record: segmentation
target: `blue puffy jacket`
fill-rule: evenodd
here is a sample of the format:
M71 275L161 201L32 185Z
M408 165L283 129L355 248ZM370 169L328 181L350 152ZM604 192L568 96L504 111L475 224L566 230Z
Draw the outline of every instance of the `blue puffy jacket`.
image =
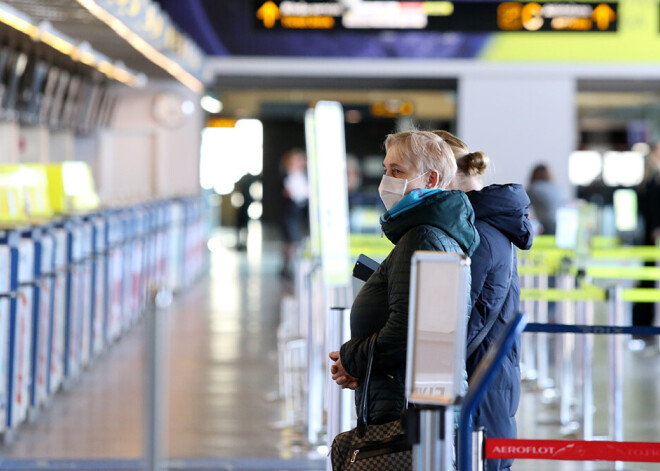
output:
M506 325L518 311L520 291L513 246L523 249L530 249L533 237L532 227L528 217L529 198L520 184L488 186L481 190L466 193L475 211L475 223L481 242L472 256L471 273L472 280L471 293L471 312L468 325L467 344L478 335L492 316L497 316L496 322L486 337L466 363L467 372L470 377L490 346L502 333ZM475 417L475 426L485 426L487 438L517 438L515 415L519 403L520 389L519 347L516 344L489 390ZM487 471L508 469L512 464L512 460L488 460Z

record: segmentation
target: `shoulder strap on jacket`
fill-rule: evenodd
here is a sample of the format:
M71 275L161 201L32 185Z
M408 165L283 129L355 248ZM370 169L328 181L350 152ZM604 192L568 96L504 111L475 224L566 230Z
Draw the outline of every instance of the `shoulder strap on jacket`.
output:
M514 257L515 249L512 243L511 246L511 260L509 277L508 279L506 293L500 305L494 311L494 315L491 315L482 329L474 339L469 344L466 349L466 359L470 357L474 354L478 347L484 340L490 332L496 322L509 294L514 264Z
M369 386L372 369L373 359L378 332L375 332L369 340L367 365L364 384L362 402L358 411L357 429L358 435L361 437L365 435L367 427L368 403L368 396Z

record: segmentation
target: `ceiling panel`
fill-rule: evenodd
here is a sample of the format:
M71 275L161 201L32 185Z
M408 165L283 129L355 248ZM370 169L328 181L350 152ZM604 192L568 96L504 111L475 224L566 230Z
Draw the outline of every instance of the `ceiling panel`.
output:
M165 71L148 60L114 32L110 27L93 16L75 0L2 0L6 3L29 16L36 22L50 21L55 29L65 34L75 41L87 41L97 51L107 56L113 61L120 60L129 68L152 77L170 77Z

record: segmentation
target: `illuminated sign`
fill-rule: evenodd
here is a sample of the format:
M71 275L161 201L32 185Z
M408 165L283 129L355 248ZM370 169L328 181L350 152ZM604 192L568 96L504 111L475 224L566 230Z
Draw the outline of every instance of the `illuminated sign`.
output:
M617 31L618 17L618 2L585 2L518 1L495 2L407 1L383 0L329 1L255 0L255 24L259 29L274 30L414 30L480 32L512 31L531 32L539 31L612 32Z

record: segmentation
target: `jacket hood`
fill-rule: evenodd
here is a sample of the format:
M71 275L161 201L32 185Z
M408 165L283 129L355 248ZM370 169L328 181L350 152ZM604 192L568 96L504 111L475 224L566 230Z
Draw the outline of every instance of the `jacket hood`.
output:
M415 226L427 225L439 228L455 240L468 255L472 255L479 243L479 236L474 223L474 213L465 193L458 191L441 191L427 193L422 196L417 204L403 211L399 211L394 214L387 212L381 217L382 230L389 240L396 244L403 235Z
M466 193L473 207L476 219L486 222L500 231L515 245L519 248L525 250L531 247L533 239L533 231L531 223L528 217L528 208L530 200L521 184L507 184L505 185L491 185L479 191L473 191Z

